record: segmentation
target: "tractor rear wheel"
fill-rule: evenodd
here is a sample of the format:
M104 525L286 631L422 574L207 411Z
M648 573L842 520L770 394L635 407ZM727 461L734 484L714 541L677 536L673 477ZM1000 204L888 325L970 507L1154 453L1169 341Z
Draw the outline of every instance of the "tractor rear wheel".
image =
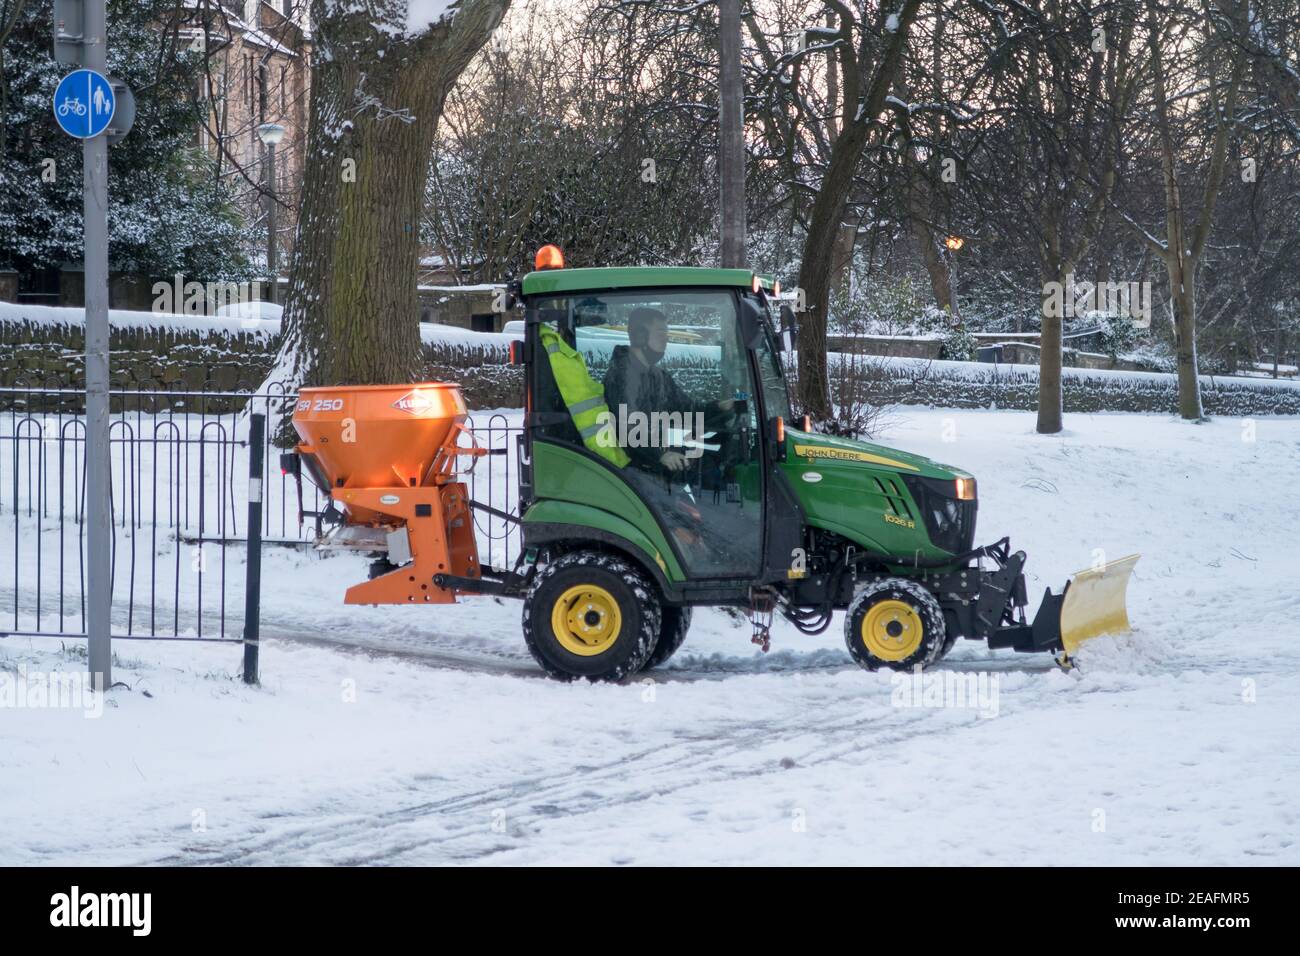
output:
M688 606L666 606L661 608L661 626L655 647L642 669L647 670L665 663L681 646L689 629L692 617L692 608Z
M947 633L945 637L943 644L933 663L936 663L945 658L954 646L960 635L956 633Z
M528 648L539 665L553 677L565 680L584 678L595 681L618 681L642 668L654 650L661 628L660 601L655 587L638 568L624 558L604 552L585 550L566 553L553 561L537 574L523 602L523 632Z
M942 653L945 641L945 625L941 607L933 595L921 585L903 578L882 577L868 583L855 597L848 609L845 620L845 641L851 655L860 666L870 670L882 668L905 670L934 663Z

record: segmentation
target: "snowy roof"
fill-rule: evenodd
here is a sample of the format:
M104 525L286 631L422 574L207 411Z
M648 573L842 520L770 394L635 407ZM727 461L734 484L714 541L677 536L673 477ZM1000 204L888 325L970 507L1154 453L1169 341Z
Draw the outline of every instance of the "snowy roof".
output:
M281 43L258 26L255 26L242 16L231 6L222 4L222 10L225 20L233 35L239 35L244 42L265 48L289 57L300 56L297 51ZM185 5L192 10L212 10L211 4L195 0L185 0ZM305 37L310 37L310 32L305 22L301 22L295 17L286 17L285 22L296 24L302 30ZM299 6L305 12L306 4L302 2ZM283 13L272 5L278 12Z

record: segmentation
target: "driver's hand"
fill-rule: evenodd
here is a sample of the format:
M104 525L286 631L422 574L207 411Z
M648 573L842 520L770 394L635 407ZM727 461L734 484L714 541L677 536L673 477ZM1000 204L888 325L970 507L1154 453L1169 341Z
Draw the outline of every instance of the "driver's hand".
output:
M727 400L722 400L717 403L717 407L724 412L730 412L734 408L735 402L731 399L725 399Z
M665 451L660 458L660 462L665 468L671 472L679 472L687 468L688 462L684 455L675 451Z

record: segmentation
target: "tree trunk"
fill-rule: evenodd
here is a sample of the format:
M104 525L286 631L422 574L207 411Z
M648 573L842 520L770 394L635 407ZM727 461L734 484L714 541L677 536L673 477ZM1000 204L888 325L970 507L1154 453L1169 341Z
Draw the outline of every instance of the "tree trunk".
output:
M1195 269L1189 267L1185 260L1181 267L1175 255L1167 258L1167 268L1173 304L1176 345L1179 414L1182 419L1197 421L1205 418L1199 386L1198 363L1196 342Z
M858 231L856 223L840 223L832 253L831 284L831 292L847 292L850 288L850 279Z
M831 104L836 104L840 102L839 67L835 49L828 49L826 55L826 103ZM829 110L826 119L826 131L827 141L832 145L838 136L839 126L837 119L833 110ZM833 12L828 9L825 15L825 26L833 29L835 25L835 18Z
M805 240L798 284L805 294L807 311L801 318L798 330L798 402L803 412L821 421L831 418L826 352L827 316L836 240L857 167L866 145L869 127L866 122L856 121L845 124L832 150L832 157L815 200Z
M950 269L947 257L941 251L927 222L927 215L916 192L917 186L909 187L909 194L914 198L909 210L911 229L930 281L933 296L937 308L955 315Z
M1062 338L1063 319L1061 314L1049 314L1056 311L1049 307L1050 298L1045 296L1041 310L1041 324L1038 403L1036 430L1039 434L1057 434L1063 429ZM1064 275L1051 275L1044 278L1044 288L1052 281L1064 283ZM1064 290L1066 298L1072 293L1068 288Z
M312 67L311 113L300 215L284 315L284 337L275 372L290 393L302 385L369 384L417 381L423 374L417 298L419 219L434 132L447 94L455 80L500 21L509 0L465 0L451 17L410 38L384 29L383 17L404 24L406 6L399 0L376 0L380 13L313 0L312 12L317 50Z

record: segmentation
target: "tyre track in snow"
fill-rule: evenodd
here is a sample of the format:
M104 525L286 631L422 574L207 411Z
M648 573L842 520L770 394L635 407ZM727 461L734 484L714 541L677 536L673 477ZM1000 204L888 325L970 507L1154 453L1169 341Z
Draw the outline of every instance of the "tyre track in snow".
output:
M715 746L698 749L707 739L699 737L629 753L601 765L576 765L559 772L504 785L463 792L438 800L418 803L335 823L307 823L288 833L266 837L251 834L234 847L215 852L198 848L149 862L158 865L256 865L288 862L303 854L329 864L354 865L401 862L399 857L431 846L445 849L445 861L479 860L526 845L527 832L558 816L576 816L617 805L632 804L699 785L739 780L778 770L771 757L761 758L761 765L730 772L708 773L759 745L766 750L784 740L807 736L810 728L801 726L783 734L766 725L737 736L721 726L710 737ZM822 736L873 733L863 747L896 743L930 731L879 734L879 725L869 726L860 718L835 727L819 726L816 731ZM437 816L449 832L428 836L402 838L402 829ZM502 811L520 837L512 839L491 830L493 811ZM394 838L382 848L363 851L362 846L372 846L387 836ZM810 767L833 758L828 755L798 765Z
M796 759L794 766L801 769L844 760L866 751L894 746L918 738L963 732L987 723L976 718L958 723L944 717L949 712L893 708L886 703L865 712L841 713L836 721L808 725L792 720L714 726L708 735L695 735L664 745L639 749L599 765L579 764L522 781L465 791L450 796L341 820L309 819L285 833L252 833L219 850L195 847L149 862L158 865L264 865L303 862L343 865L488 861L496 854L527 848L532 834L544 828L547 822L627 806L701 786L739 782L783 770L772 749L805 738L816 737L816 750ZM492 812L503 811L515 836L492 832ZM434 834L407 832L435 822L444 830ZM320 817L337 816L337 812L322 806ZM295 811L292 818L303 821L309 814ZM346 802L365 803L364 795ZM740 759L742 767L727 766Z
M796 713L768 718L761 723L735 721L713 725L706 734L680 735L668 743L639 748L600 764L582 763L515 782L465 790L441 798L394 806L374 814L339 816L337 806L374 803L369 793L348 795L310 811L260 818L287 831L252 830L221 848L193 847L151 862L163 864L269 864L298 861L356 865L413 862L490 861L495 855L528 848L532 837L554 819L576 817L651 800L701 786L739 782L782 771L775 750L813 736L818 741L814 752L792 754L799 769L853 759L857 754L929 736L958 733L986 723L977 719L955 722L932 710L896 709L876 698L855 703L840 701L836 716L807 725ZM546 679L541 672L504 656L357 647L357 653L383 653L429 666ZM939 666L938 670L1045 673L1055 669L1050 657L1010 656L956 659ZM685 683L746 677L787 670L781 667L756 670L740 659L734 669L709 658L706 671L678 668L652 673L657 683ZM1129 675L1138 683L1181 671L1237 670L1247 662L1217 657L1175 661ZM1003 699L1003 715L1013 715L1025 707L1054 708L1082 705L1080 694L1050 694L1028 688ZM859 669L848 661L787 669L820 675ZM395 792L439 786L441 780L424 776L390 783ZM1086 685L1087 695L1141 693L1141 687L1127 682L1121 686ZM512 835L492 832L492 812L503 811ZM310 640L347 651L342 641Z

